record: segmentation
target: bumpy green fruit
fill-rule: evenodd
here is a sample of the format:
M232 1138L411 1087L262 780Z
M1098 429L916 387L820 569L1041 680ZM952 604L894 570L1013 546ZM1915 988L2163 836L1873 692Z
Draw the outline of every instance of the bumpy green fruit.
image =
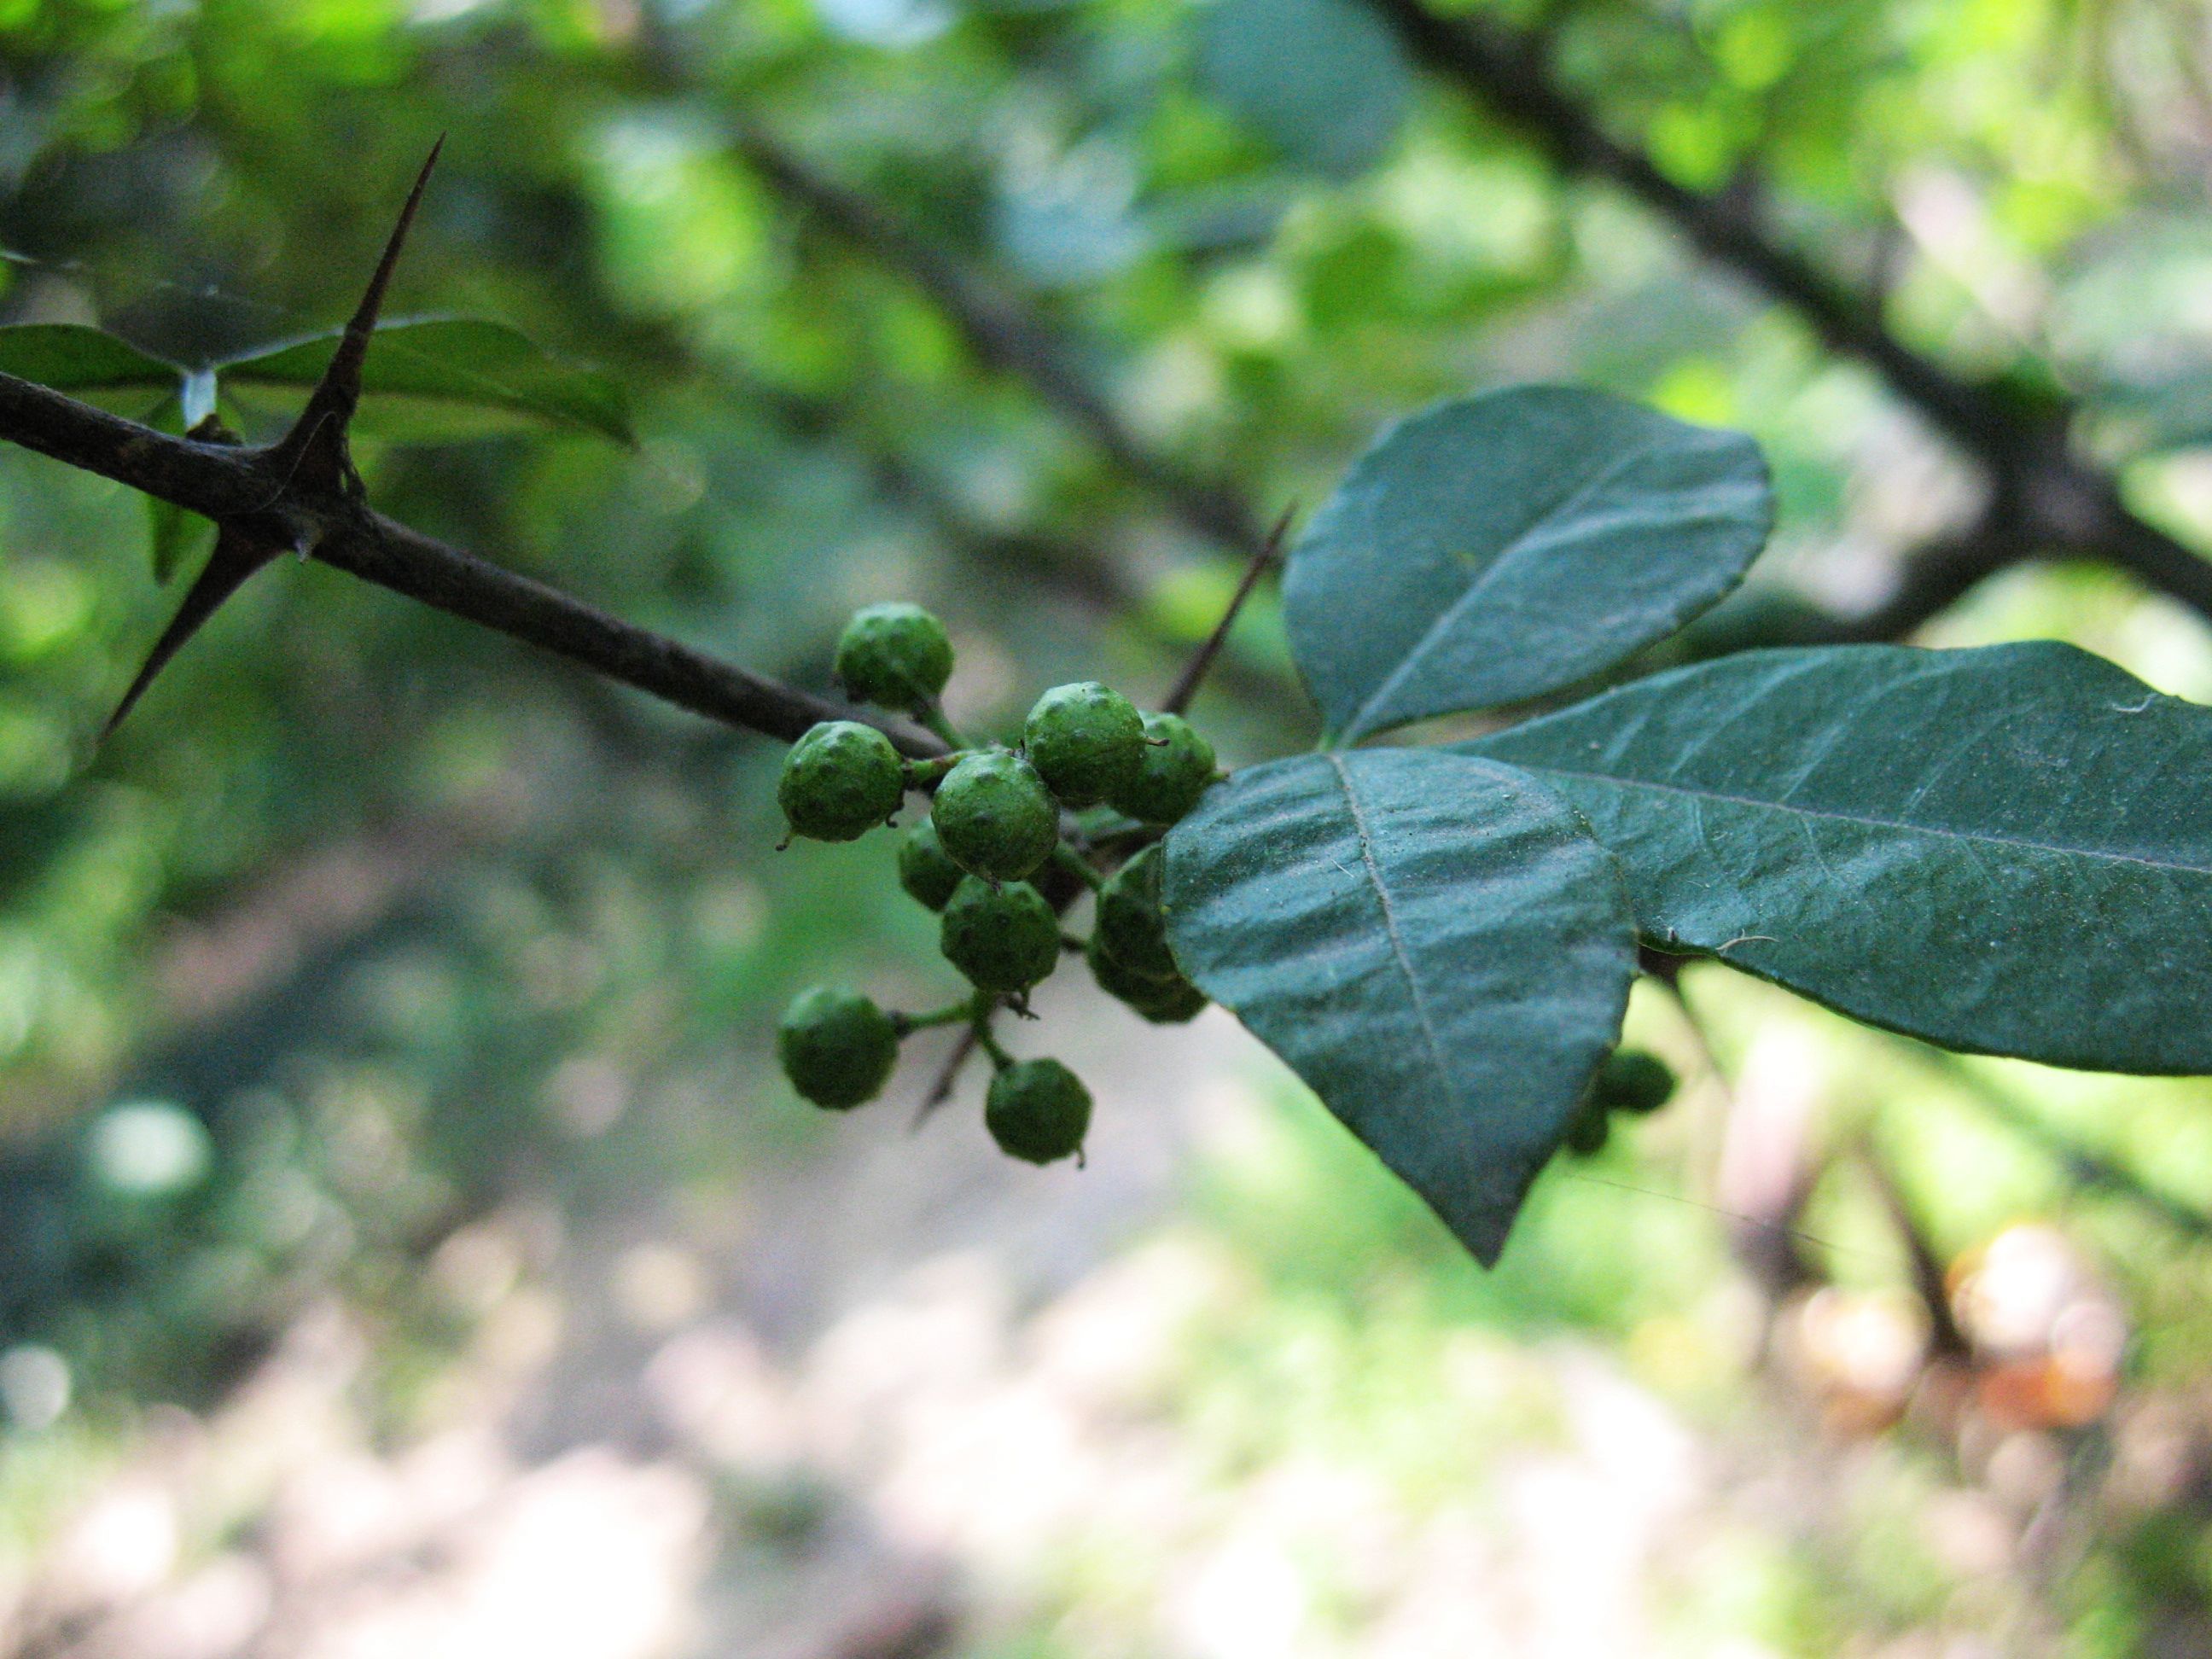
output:
M1201 990L1178 974L1158 979L1135 972L1105 949L1101 934L1095 929L1085 947L1086 960L1099 987L1153 1024L1179 1024L1187 1022L1204 1009L1209 1000Z
M911 604L893 602L868 606L853 616L836 642L834 672L850 695L864 702L913 713L932 704L948 682L953 664L953 650L941 622L928 611Z
M786 756L778 787L778 799L794 833L832 842L853 840L890 817L899 808L904 793L904 770L897 751L881 731L857 721L819 722L801 737Z
M1157 845L1142 850L1103 884L1097 898L1095 928L1103 949L1133 972L1155 979L1176 975L1180 971L1168 945L1161 905L1161 854Z
M1134 782L1145 751L1143 718L1126 696L1096 681L1058 685L1042 695L1027 716L1024 735L1026 755L1054 793L1070 807L1086 806Z
M1091 1097L1084 1085L1066 1066L1052 1059L1018 1061L997 1073L987 1095L986 1125L1001 1150L1014 1157L1042 1166L1080 1151L1091 1115Z
M995 888L972 876L963 880L945 909L940 927L940 947L946 958L979 989L1008 995L1024 992L1053 972L1061 950L1058 916L1034 887L1018 883Z
M1174 714L1155 714L1144 716L1145 744L1137 773L1128 783L1108 794L1107 800L1118 810L1145 823L1172 823L1186 815L1215 779L1217 761L1212 745L1185 720Z
M1641 1115L1656 1111L1671 1097L1678 1083L1674 1073L1665 1061L1645 1051L1618 1048L1605 1060L1592 1087L1592 1097L1607 1109Z
M1058 840L1058 807L1041 777L1026 759L997 748L963 758L940 782L931 812L943 850L966 871L992 881L1019 881L1034 872L1051 854Z
M892 1069L898 1054L898 1036L891 1018L867 997L848 990L817 986L799 994L785 1013L778 1031L778 1054L783 1069L797 1092L814 1104L834 1109L848 1109L875 1097Z
M925 818L910 828L901 840L897 857L898 878L907 893L928 909L942 911L966 874L943 850L933 820Z

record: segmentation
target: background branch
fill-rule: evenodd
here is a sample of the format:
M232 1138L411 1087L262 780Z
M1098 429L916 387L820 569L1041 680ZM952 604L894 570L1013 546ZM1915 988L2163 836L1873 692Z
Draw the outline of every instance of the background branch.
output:
M1482 17L1438 18L1417 0L1366 0L1425 69L1474 96L1528 135L1567 173L1615 183L1673 225L1696 249L1797 313L1827 347L1873 366L1900 397L1991 473L1996 491L2014 501L2005 564L2055 553L2100 558L2212 618L2212 562L2124 506L2113 479L2081 457L2066 441L2069 406L2060 399L2031 410L1996 387L1966 379L1897 338L1875 302L1847 289L1787 245L1766 222L1760 191L1748 173L1725 191L1697 191L1669 179L1644 151L1613 137L1556 75L1540 38Z
M788 203L908 278L940 307L984 362L1022 381L1091 438L1124 474L1160 499L1195 533L1248 556L1258 553L1266 540L1260 520L1239 493L1228 484L1199 477L1156 453L1141 442L1075 365L1050 325L940 248L915 234L877 204L820 176L762 132L740 128L732 137L737 152Z

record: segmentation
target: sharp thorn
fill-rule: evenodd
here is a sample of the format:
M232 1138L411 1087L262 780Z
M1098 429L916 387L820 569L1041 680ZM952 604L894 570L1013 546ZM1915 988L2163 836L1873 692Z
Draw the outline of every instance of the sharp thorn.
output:
M321 449L331 476L316 481L337 485L348 471L344 447L349 426L358 404L365 362L391 279L446 140L441 135L431 149L417 175L362 297L299 419L275 449L296 464L313 449Z
M113 733L167 663L215 613L251 576L277 556L276 550L250 541L227 526L220 531L213 552L100 732L99 740L102 744Z

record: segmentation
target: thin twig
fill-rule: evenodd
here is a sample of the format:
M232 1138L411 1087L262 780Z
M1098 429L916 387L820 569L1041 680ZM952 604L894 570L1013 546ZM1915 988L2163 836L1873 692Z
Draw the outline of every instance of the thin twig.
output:
M432 606L556 653L621 683L722 723L789 740L821 719L856 719L883 726L906 755L926 757L943 751L935 737L770 680L605 613L583 602L361 507L334 489L297 485L288 490L274 488L265 451L176 438L17 377L0 373L0 437L214 520L236 522L258 538L272 544L310 546L316 559Z
M1871 1145L1863 1141L1856 1149L1856 1158L1905 1248L1914 1290L1928 1317L1931 1354L1945 1359L1966 1357L1972 1348L1953 1315L1944 1267L1889 1164Z
M1279 515L1260 548L1252 555L1224 611L1213 630L1195 653L1160 706L1164 712L1180 715L1187 710L1206 675L1222 650L1243 606L1266 573L1278 562L1285 538L1297 509L1294 502Z

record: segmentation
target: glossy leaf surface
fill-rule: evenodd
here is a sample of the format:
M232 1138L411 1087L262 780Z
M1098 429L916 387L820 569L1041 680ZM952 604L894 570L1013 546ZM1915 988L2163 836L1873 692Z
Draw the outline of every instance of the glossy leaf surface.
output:
M1953 1048L2136 1073L2212 1072L2212 711L2156 694L2112 665L2063 644L2040 642L1951 652L1860 646L1752 653L1649 678L1462 749L1534 769L1577 804L1626 866L1643 932L1657 944L1709 952L1863 1019Z
M1164 892L1174 951L1192 978L1286 1060L1340 1120L1425 1200L1480 1261L1494 1262L1529 1184L1560 1142L1595 1068L1615 1040L1635 963L1632 923L1616 866L1563 802L1525 773L1437 751L1379 750L1295 757L1240 771L1214 788L1167 840Z
M1701 428L1600 392L1534 386L1443 404L1388 428L1311 521L1290 556L1284 592L1293 651L1331 732L1342 742L1421 718L1522 701L1578 682L1674 631L1733 588L1765 542L1772 514L1765 468L1756 446L1742 435Z

